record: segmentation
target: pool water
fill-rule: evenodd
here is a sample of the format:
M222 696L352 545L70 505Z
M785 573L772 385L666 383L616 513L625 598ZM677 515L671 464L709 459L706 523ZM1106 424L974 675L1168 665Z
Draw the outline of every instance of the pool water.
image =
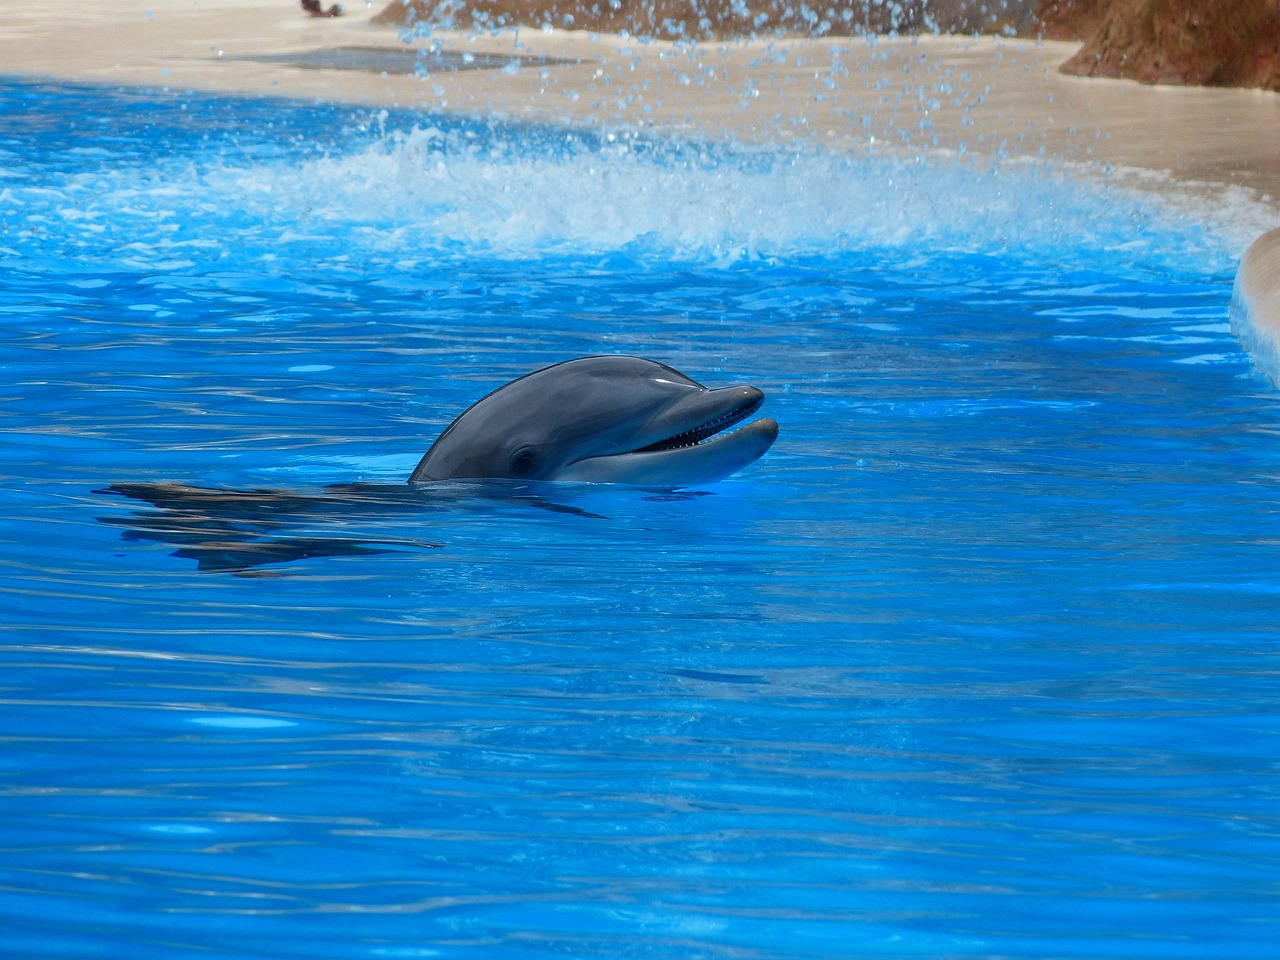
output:
M0 82L0 419L3 428L0 950L11 957L444 958L1274 957L1280 937L1280 647L1280 399L1231 337L1226 312L1237 245L1220 223L1053 168L726 146L280 102ZM533 490L449 488L392 511L357 503L253 528L253 538L378 544L380 550L202 570L160 510L98 490L163 482L323 496L326 483L400 484L440 429L486 390L543 364L595 352L649 355L709 384L756 383L782 433L771 453L733 479L686 492L552 484Z

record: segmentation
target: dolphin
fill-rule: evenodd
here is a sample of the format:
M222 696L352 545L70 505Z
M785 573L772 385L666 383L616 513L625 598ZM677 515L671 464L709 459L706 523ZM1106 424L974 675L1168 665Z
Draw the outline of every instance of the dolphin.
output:
M441 548L439 544L417 539L369 539L351 535L350 526L361 519L447 508L457 498L495 498L586 518L604 518L548 497L542 481L575 481L675 488L721 480L764 455L778 435L778 423L766 417L726 433L749 417L763 404L764 393L752 385L710 389L658 361L624 356L596 356L567 361L535 371L488 394L459 415L427 451L405 484L352 483L331 485L318 492L217 489L170 483L120 482L93 492L145 502L153 509L121 517L100 517L101 522L125 528L125 541L160 542L177 546L176 556L196 560L200 570L252 575L262 567L303 559ZM437 495L438 485L452 481L456 484L445 496Z
M427 451L408 479L411 484L459 479L500 479L530 481L576 481L677 487L722 480L763 456L778 436L778 423L765 417L729 433L724 432L754 414L764 402L764 392L751 385L739 385L710 389L664 363L632 356L594 356L570 360L534 371L484 396L453 421Z

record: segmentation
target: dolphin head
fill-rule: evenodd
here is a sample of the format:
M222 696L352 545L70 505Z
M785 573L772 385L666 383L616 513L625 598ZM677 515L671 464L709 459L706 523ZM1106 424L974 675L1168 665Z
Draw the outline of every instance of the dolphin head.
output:
M759 458L775 441L779 426L771 419L761 419L726 435L716 436L754 413L764 401L762 390L746 385L709 389L663 363L634 357L599 356L570 360L530 373L488 394L461 414L430 447L409 478L410 483L455 479L565 480L679 486L721 480Z

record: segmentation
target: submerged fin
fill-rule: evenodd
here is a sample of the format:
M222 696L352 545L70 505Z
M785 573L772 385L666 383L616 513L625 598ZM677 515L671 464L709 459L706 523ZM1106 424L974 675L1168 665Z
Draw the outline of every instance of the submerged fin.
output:
M173 556L197 561L197 569L204 572L244 572L261 566L286 563L309 558L372 555L398 552L384 547L370 546L379 541L363 541L323 538L299 537L241 543L227 542L209 542L185 546L173 552Z
M250 491L195 487L177 484L120 483L93 492L126 497L156 509L136 509L128 515L98 517L101 523L127 528L121 534L126 541L163 543L179 547L171 555L196 561L199 571L245 574L267 565L278 565L311 558L371 555L398 552L402 549L440 549L440 544L414 540L311 536L296 531L338 517L377 517L390 509L422 509L421 499L405 487L342 490L331 495L262 490Z

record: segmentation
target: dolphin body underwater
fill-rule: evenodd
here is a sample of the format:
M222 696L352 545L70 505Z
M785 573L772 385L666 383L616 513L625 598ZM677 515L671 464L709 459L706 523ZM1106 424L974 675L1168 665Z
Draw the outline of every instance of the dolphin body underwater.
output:
M566 361L532 372L487 394L456 418L427 451L404 485L354 483L330 486L321 495L265 490L223 490L168 483L118 483L96 491L146 502L162 513L137 512L129 518L99 518L105 523L128 526L124 539L162 541L180 546L175 555L198 560L200 569L242 573L257 567L304 558L386 552L385 546L433 547L437 544L290 535L290 529L329 515L424 509L424 492L440 490L448 481L506 481L483 494L524 501L555 512L584 513L548 500L530 485L546 481L612 483L673 489L725 479L761 457L777 439L778 423L766 417L726 433L756 412L765 400L763 392L749 384L712 389L657 361L625 356L595 356Z

